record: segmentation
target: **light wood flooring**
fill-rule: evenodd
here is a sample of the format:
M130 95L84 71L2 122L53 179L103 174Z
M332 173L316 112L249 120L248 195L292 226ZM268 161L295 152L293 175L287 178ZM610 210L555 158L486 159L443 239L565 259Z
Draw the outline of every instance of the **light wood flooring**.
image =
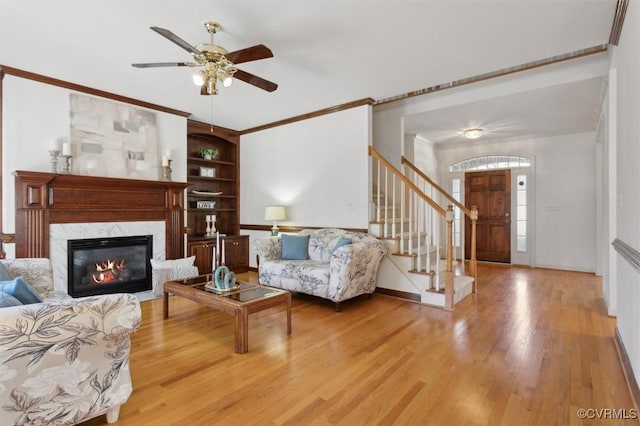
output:
M143 326L133 337L131 360L134 392L121 410L118 425L437 425L601 425L638 424L637 420L578 419L577 409L634 409L614 345L615 318L607 317L601 295L601 280L592 274L488 264L479 264L479 292L462 301L453 313L376 293L370 301L365 296L345 303L342 312L335 312L333 303L301 295L293 298L293 333L287 337L283 310L275 308L249 316L249 353L233 353L233 318L177 296L170 297L170 319L162 320L162 299L142 302ZM105 415L89 421L85 425L106 425ZM242 278L255 278L255 274L241 274Z

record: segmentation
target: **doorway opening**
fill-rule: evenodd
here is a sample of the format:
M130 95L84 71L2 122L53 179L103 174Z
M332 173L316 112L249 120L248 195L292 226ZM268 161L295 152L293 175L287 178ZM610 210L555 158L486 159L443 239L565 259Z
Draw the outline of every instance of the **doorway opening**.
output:
M477 259L483 260L516 264L530 264L532 257L532 243L533 207L531 202L533 178L529 169L533 164L533 160L526 157L510 155L491 155L466 159L450 166L450 189L453 197L468 207L477 205L479 212L477 243ZM458 209L454 207L454 242L456 249L460 251L460 257L469 258L470 238L470 225ZM470 187L474 188L474 196L469 193ZM467 180L472 178L473 184ZM508 179L505 172L509 174Z

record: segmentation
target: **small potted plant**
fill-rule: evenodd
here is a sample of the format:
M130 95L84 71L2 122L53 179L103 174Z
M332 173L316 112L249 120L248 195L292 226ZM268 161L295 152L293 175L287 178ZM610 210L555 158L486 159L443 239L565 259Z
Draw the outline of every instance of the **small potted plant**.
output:
M202 158L209 160L214 160L219 158L219 152L217 149L211 148L207 148L203 147L198 150L198 155Z

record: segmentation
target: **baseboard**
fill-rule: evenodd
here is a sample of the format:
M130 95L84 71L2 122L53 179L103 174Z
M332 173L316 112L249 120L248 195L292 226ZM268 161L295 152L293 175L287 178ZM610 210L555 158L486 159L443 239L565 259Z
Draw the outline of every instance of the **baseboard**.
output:
M615 333L615 342L618 355L623 371L628 388L637 411L640 407L640 389L636 380L628 355L618 329L616 326Z
M389 289L381 288L377 287L375 291L377 293L394 297L414 301L420 302L422 297L418 294Z

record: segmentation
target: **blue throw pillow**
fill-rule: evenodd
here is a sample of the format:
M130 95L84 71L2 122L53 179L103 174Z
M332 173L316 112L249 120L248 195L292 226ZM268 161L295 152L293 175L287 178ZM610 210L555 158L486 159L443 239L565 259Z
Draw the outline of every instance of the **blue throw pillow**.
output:
M287 260L308 260L308 249L309 235L300 236L284 234L281 237L281 258Z
M13 278L4 264L5 263L0 262L0 282L5 281L9 281L13 280Z
M16 306L20 306L23 305L18 299L8 294L1 291L0 292L0 308Z
M30 304L43 302L43 300L35 290L26 283L22 277L17 277L11 281L0 282L0 291L16 298L23 304Z
M343 246L352 244L352 240L350 238L342 237L337 241L337 242L334 247L332 253L332 254L339 248Z

